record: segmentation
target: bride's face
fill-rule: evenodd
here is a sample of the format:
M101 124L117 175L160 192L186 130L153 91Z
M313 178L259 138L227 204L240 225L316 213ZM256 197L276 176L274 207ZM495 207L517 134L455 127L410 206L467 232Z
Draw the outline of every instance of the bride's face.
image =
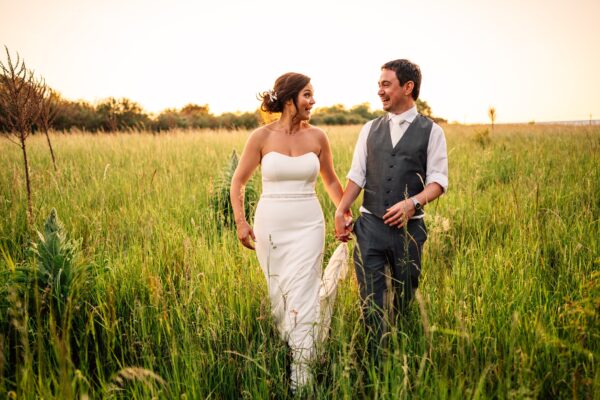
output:
M296 100L297 108L297 117L301 120L309 120L310 116L311 110L315 102L313 95L313 86L309 83L300 91Z

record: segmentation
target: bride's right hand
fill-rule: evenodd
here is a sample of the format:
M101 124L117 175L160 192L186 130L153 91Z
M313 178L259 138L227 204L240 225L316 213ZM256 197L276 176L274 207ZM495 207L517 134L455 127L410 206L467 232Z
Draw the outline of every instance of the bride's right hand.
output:
M252 227L245 221L236 225L237 235L238 238L244 247L253 250L255 249L254 244L251 242L256 241L254 233Z

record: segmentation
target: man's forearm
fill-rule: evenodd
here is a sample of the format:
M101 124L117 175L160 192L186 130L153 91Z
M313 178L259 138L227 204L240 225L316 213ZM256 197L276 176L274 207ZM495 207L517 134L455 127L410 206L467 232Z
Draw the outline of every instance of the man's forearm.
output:
M434 182L427 185L422 192L414 196L423 206L432 201L436 199L443 194L443 189L440 184Z
M335 213L344 215L343 214L349 211L353 203L361 192L362 188L355 183L351 180L348 180L344 193Z

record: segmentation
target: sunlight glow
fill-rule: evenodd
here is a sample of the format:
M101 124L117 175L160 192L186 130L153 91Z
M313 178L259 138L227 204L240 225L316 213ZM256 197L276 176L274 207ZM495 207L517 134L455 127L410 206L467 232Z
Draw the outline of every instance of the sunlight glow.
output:
M368 101L374 109L381 107L376 92L380 66L391 59L408 58L420 65L424 76L420 97L429 103L435 115L457 122L487 122L487 108L495 106L499 122L582 120L600 117L600 23L600 2L596 0L576 0L569 2L550 0L480 2L475 0L414 2L381 0L336 2L307 0L300 3L269 0L246 1L86 0L0 0L0 44L21 55L31 67L67 98L94 101L107 97L127 97L141 104L147 111L158 112L166 108L179 108L189 103L209 104L212 112L251 111L259 106L255 93L269 89L277 76L288 71L302 72L312 77L318 107L341 103L349 107Z

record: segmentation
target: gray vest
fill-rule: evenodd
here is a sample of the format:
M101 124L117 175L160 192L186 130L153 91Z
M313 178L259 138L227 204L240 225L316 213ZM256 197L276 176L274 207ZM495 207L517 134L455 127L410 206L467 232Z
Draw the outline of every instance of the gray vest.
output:
M424 189L426 176L427 158L427 150L433 122L422 115L418 114L395 147L392 146L388 119L385 115L374 120L367 139L367 151L366 182L364 190L363 206L372 213L380 218L386 213L386 209L398 202L418 194Z

